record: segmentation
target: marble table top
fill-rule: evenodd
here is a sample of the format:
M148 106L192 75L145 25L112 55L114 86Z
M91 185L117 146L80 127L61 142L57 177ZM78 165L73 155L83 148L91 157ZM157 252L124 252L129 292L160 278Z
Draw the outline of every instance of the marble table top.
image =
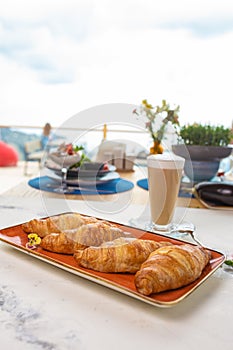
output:
M225 349L230 350L232 346L233 305L232 301L233 283L233 269L220 268L188 297L172 308L160 308L149 305L107 288L71 274L0 243L0 321L1 349L33 350L100 349L128 349L139 350L147 348L193 350L199 346L213 350ZM101 203L47 198L19 198L0 195L0 229L24 222L35 217L41 217L71 210L92 215L127 224L131 218L147 221L149 217L148 208L140 205L129 205L122 208L116 207L109 211ZM197 227L197 236L206 246L228 254L233 253L233 222L232 211L184 208L176 214L187 221L192 221Z

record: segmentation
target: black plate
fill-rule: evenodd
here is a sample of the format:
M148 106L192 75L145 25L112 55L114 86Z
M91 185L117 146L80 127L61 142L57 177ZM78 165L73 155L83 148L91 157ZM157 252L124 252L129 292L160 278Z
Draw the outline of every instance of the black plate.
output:
M110 172L115 171L116 167L112 165L108 164L108 169L104 169L104 165L107 163L97 162L84 162L82 166L78 168L76 168L68 169L67 174L67 178L71 179L72 178L94 178L99 177L97 178L104 176ZM46 167L54 172L59 176L63 175L60 168L56 166L52 166L46 163Z
M195 193L198 198L205 202L209 205L214 206L233 206L233 184L231 183L217 182L201 182L194 187Z

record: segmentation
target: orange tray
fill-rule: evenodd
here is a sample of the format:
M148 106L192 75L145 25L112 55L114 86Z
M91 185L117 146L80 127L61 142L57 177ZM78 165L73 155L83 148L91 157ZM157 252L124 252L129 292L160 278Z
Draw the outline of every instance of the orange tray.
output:
M134 283L134 275L123 273L103 273L80 267L75 260L72 255L59 254L46 251L39 246L35 250L29 249L25 246L28 241L27 235L23 230L21 224L19 225L13 226L0 230L0 240L10 246L24 253L29 254L32 258L36 258L42 260L59 268L117 291L154 306L165 307L173 306L181 301L189 295L219 268L225 260L226 256L222 253L208 248L211 253L211 259L208 265L207 265L198 279L192 283L179 289L166 291L148 296L145 296L137 292ZM171 242L174 244L185 244L182 240L170 238L169 237L157 234L153 234L146 231L128 226L115 223L115 224L124 231L132 233L135 237L143 239L149 239L157 241L162 241L160 240Z

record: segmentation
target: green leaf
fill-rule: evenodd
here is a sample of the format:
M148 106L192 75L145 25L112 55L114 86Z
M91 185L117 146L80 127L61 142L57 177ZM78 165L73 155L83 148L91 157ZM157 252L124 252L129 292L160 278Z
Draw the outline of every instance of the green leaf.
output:
M77 152L81 150L84 150L84 147L82 145L78 146L79 145L73 145L73 149L76 153Z
M226 260L224 263L229 266L233 267L233 260Z

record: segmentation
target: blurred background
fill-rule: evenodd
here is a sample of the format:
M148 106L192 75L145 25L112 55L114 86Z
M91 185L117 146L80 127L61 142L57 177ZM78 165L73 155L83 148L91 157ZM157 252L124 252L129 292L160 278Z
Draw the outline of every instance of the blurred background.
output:
M233 39L233 4L231 0L175 0L123 0L117 1L97 0L42 0L38 1L22 0L8 0L7 3L0 0L0 126L11 126L10 130L1 128L1 138L12 144L5 136L10 131L15 140L28 138L28 134L40 134L45 123L49 122L55 128L64 124L67 119L88 108L109 103L124 103L138 105L146 98L153 105L159 105L164 98L172 104L180 105L180 123L202 122L220 124L230 127L233 119L231 102L233 73L232 67L233 57L232 45ZM84 120L80 119L76 125L85 128ZM19 125L21 130L12 128Z

